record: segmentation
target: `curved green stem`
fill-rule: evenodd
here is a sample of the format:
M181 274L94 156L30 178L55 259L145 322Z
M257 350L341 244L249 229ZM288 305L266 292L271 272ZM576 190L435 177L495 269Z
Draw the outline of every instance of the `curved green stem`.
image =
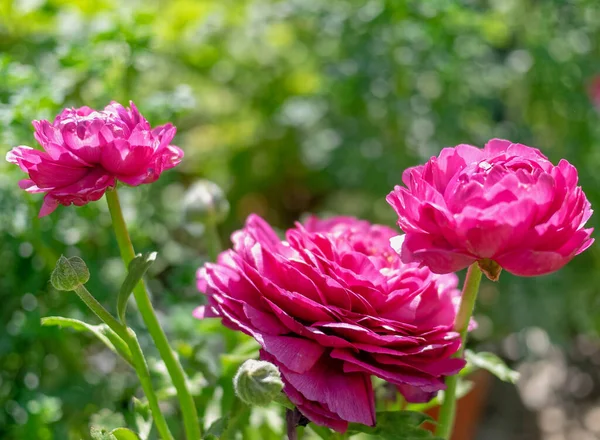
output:
M475 304L482 275L482 273L476 261L469 267L463 288L459 310L455 322L455 330L460 333L461 341L461 346L454 357L462 357L463 355L469 323ZM438 424L435 434L449 440L453 430L456 407L456 390L458 379L458 374L446 377L446 383L447 387L444 394L444 399L439 413Z
M82 284L74 290L80 298L88 307L95 314L126 343L131 352L131 365L135 370L140 381L143 390L147 398L154 422L160 435L163 440L174 440L164 417L160 409L156 395L153 388L149 371L142 351L134 332L123 325L114 318L91 294Z
M157 396L154 392L148 367L137 338L133 330L129 329L129 333L128 344L130 348L133 360L140 382L145 393L152 413L153 419L160 435L163 440L175 440L172 435L160 410ZM156 415L157 413L159 417L157 419ZM147 390L151 390L151 392L145 391Z
M79 297L98 318L102 321L122 339L126 342L128 338L127 329L103 307L83 285L80 285L74 289L76 293Z
M201 436L201 430L194 400L189 390L184 371L182 367L170 346L167 338L158 320L143 282L141 280L134 288L133 293L138 309L166 367L176 390L182 413L187 440L199 440ZM122 213L117 191L115 190L106 191L106 197L122 259L126 267L135 256L134 250Z

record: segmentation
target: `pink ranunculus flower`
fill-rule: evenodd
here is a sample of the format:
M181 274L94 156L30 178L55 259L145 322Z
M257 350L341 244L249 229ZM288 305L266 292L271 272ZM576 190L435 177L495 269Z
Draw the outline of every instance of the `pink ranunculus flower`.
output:
M127 108L114 101L99 112L87 107L64 109L52 123L46 120L34 121L35 138L45 151L41 151L27 146L16 147L7 153L6 160L17 165L30 177L19 182L20 187L31 193L46 193L39 217L51 214L59 204L66 205L74 204L80 206L99 199L107 189L114 187L117 180L133 186L154 182L164 170L174 167L181 161L184 153L181 149L170 144L177 129L170 124L152 128L148 122L139 112L133 103Z
M221 317L224 325L254 337L262 345L261 358L278 365L285 385L284 391L301 412L313 422L343 432L351 421L373 426L375 422L374 396L370 376L374 375L396 385L409 401L425 402L444 387L444 376L457 373L464 365L464 360L450 357L460 348L460 337L453 329L458 301L457 278L454 274L436 275L416 264L403 264L388 243L396 234L393 229L346 217L319 220L313 217L287 231L285 241L280 240L268 224L258 216L250 215L244 228L232 235L233 249L221 253L216 264L208 263L198 271L198 289L208 296L208 305L195 310L196 317Z
M443 149L438 157L433 157L424 165L407 169L401 177L406 187L396 186L386 199L399 215L398 225L406 234L399 250L403 262L416 262L429 267L434 273L450 273L464 268L476 261L483 265L498 265L513 274L524 276L541 275L556 271L592 244L592 228L585 229L584 225L592 213L590 204L578 183L577 169L564 159L555 167L539 150L504 140L492 139L483 150L466 144Z

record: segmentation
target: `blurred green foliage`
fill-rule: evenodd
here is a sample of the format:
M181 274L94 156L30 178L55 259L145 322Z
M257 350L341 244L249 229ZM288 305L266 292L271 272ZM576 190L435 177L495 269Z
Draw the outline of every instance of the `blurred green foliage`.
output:
M201 390L198 399L208 423L234 406L231 381L236 366L256 348L248 338L223 329L218 322L194 322L190 312L202 300L195 288L195 270L206 259L203 241L186 236L180 205L185 189L200 178L209 178L224 187L233 209L220 231L225 239L253 211L280 227L287 227L304 212L350 214L393 225L396 217L383 198L401 179L402 169L425 160L443 147L465 142L481 146L491 137L502 137L541 148L554 162L563 157L579 167L581 183L594 207L600 204L600 115L587 96L588 81L600 72L600 5L597 0L364 0L162 0L0 0L0 143L3 153L15 145L35 145L30 120L52 118L64 106L104 107L111 99L125 103L132 98L153 124L172 121L179 129L176 141L187 153L183 164L150 186L121 191L137 251L159 250L159 258L150 270L153 298L187 370ZM49 217L37 219L42 197L24 194L16 185L22 174L15 166L0 161L0 324L0 439L88 439L91 421L110 429L112 412L123 412L132 426L131 397L137 390L135 376L91 337L40 326L40 316L57 315L92 320L73 295L52 290L47 279L60 254L83 256L93 274L88 287L104 304L113 304L124 273L103 201L79 209L62 207ZM500 284L486 283L481 294L478 339L491 342L529 326L541 326L557 341L568 342L575 334L600 331L600 252L596 245L556 275L522 280L503 274ZM243 439L276 439L281 420L270 409L253 412ZM159 381L165 368L156 363L152 368Z

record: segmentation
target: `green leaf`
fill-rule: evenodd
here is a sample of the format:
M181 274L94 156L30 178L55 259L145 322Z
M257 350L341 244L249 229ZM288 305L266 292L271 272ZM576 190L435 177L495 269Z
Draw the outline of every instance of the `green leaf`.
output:
M143 254L139 254L128 264L128 273L120 289L117 300L117 311L119 318L124 325L125 323L125 314L128 300L133 290L137 284L142 278L144 274L156 259L158 253L154 252L150 252Z
M394 438L406 440L416 440L420 439L439 440L443 440L436 437L429 431L419 426L425 422L433 420L424 413L409 411L384 411L376 413L377 426L371 427L355 423L350 424L348 432L352 435L360 433L364 433L382 439L389 439Z
M149 438L150 434L152 428L153 420L150 408L148 402L143 402L135 397L133 397L133 406L135 422L137 431L139 436L141 440L146 440Z
M406 405L405 409L412 411L423 412L429 409L434 407L439 406L443 403L444 395L444 391L439 391L436 397L425 403L410 403ZM456 394L456 399L460 399L466 395L470 392L474 385L472 381L459 377L457 384Z
M95 440L117 440L114 435L104 429L95 427L91 427L90 431L92 439Z
M229 417L221 417L214 421L211 425L206 432L204 436L204 440L215 440L221 438L226 429L229 422Z
M331 438L332 432L330 429L322 426L317 425L314 423L310 423L307 426L312 432L320 438L324 440L328 440Z
M41 318L42 326L58 326L62 328L69 328L81 332L89 332L96 336L101 341L111 350L122 357L130 364L132 364L131 353L126 343L113 331L105 324L96 325L92 325L79 320L57 316Z
M137 434L130 430L126 428L118 428L110 432L110 434L117 440L140 440L140 438Z
M132 431L126 428L118 428L113 430L109 432L104 429L96 427L91 427L91 436L93 440L140 440L140 437Z
M474 366L488 371L503 381L512 383L516 383L520 377L519 373L509 368L504 362L504 361L494 354L489 352L482 352L476 353L470 350L465 350L465 357L468 363Z

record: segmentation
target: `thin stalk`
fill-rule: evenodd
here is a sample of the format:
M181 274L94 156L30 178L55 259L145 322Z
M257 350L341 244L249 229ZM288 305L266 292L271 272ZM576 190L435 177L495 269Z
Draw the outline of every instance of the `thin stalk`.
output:
M296 423L297 421L293 410L286 409L286 432L288 440L298 440L297 426Z
M170 347L168 340L157 318L143 281L141 281L134 287L133 294L139 311L166 367L176 390L183 417L184 427L187 440L199 440L201 436L201 430L194 400L189 390L184 371L180 363ZM123 261L126 267L135 256L134 250L122 212L117 191L115 190L106 191L106 197L113 224L113 227Z
M220 238L218 234L217 225L212 222L207 222L204 224L205 228L204 235L205 241L207 248L207 253L211 262L216 262L218 255L222 249L221 242Z
M164 417L160 409L156 395L153 388L149 371L142 351L134 332L123 325L112 316L91 294L82 284L74 290L77 294L93 313L121 338L128 346L131 352L131 364L136 372L148 402L154 422L160 435L163 440L174 440Z
M128 344L131 351L132 357L136 371L143 389L144 389L153 418L160 436L164 440L174 440L174 439L162 414L160 409L158 400L152 385L150 374L146 361L136 336L133 330L129 330Z
M463 356L470 319L473 312L478 292L482 274L477 262L475 262L469 267L463 288L459 310L455 320L455 330L460 333L461 345L454 357L461 357ZM456 408L456 390L458 379L458 374L446 377L446 389L444 393L444 399L440 409L437 428L435 434L449 440L453 430Z
M102 321L122 339L126 342L128 338L127 329L103 307L83 285L80 285L74 289L76 293L79 297L98 318Z

